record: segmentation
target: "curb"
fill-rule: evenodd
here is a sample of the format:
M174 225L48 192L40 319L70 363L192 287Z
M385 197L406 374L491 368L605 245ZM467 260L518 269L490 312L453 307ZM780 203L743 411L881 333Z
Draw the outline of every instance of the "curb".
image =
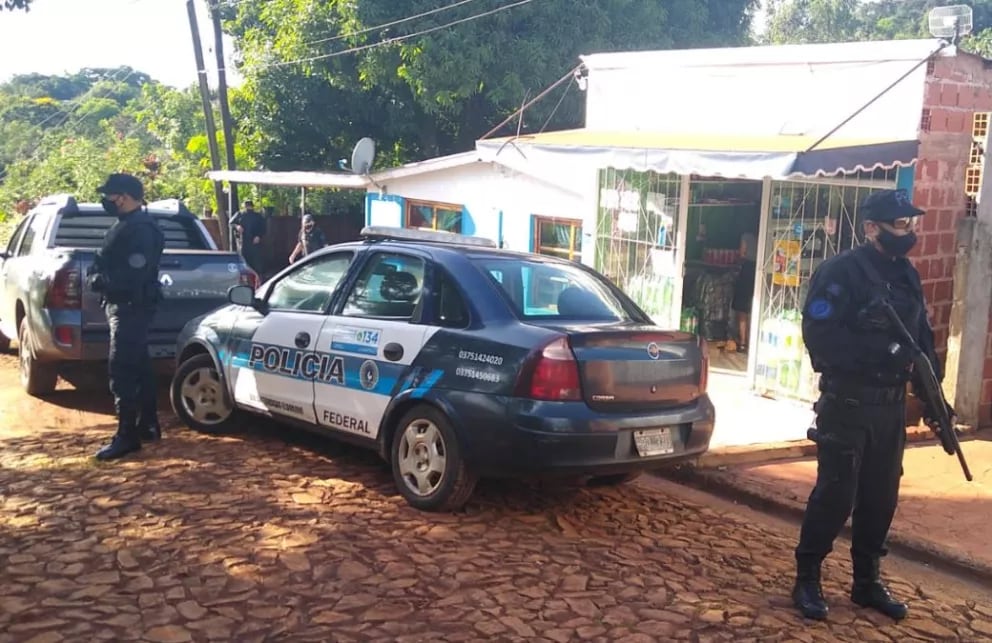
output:
M805 504L784 499L773 494L747 488L738 484L729 476L718 471L697 468L690 464L683 464L673 469L656 471L655 475L747 506L752 509L800 522L805 512ZM934 567L953 574L966 577L979 583L992 584L992 564L977 560L965 555L943 550L935 543L890 530L887 544L890 551L908 559ZM851 527L846 523L841 533L846 538L851 539Z
M695 460L695 467L702 469L708 469L741 464L752 464L787 459L792 459L815 456L816 452L816 444L805 439L790 441L739 446L721 447L708 451ZM936 438L930 428L920 425L907 426L907 443L936 442ZM975 435L977 431L972 426L958 426L959 439L965 440Z

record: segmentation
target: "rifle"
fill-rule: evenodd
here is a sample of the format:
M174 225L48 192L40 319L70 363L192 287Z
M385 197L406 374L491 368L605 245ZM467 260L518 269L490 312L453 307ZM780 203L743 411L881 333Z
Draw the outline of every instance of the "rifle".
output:
M936 417L929 419L928 426L937 436L945 452L949 455L956 455L967 481L971 482L973 478L961 448L949 409L950 409L932 363L904 324L890 303L883 299L879 303L894 328L907 348L911 351L914 371L919 374L922 386L923 400ZM901 347L894 343L888 347L891 354L895 354Z

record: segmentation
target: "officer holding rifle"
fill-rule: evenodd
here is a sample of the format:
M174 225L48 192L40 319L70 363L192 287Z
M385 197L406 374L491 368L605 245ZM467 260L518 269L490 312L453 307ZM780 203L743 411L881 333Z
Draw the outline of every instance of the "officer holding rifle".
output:
M827 260L813 273L803 313L803 336L814 370L820 373L820 397L815 406L818 472L815 486L809 498L796 551L797 575L792 597L795 605L804 617L823 621L829 613L821 588L821 565L849 516L852 520L852 544L853 582L850 597L855 604L877 610L896 620L905 618L908 606L893 597L879 575L879 562L886 553L886 539L897 504L906 434L906 384L912 381L918 396L920 381L912 366L914 354L894 329L883 303L888 302L942 378L918 272L906 257L916 242L916 221L924 212L912 204L904 190L879 190L867 197L859 208L867 242ZM936 418L938 411L927 404L925 418Z

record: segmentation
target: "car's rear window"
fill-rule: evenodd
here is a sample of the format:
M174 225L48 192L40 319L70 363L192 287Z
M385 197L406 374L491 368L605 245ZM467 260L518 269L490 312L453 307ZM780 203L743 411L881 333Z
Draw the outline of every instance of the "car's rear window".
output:
M482 258L474 260L498 286L513 308L516 315L523 320L602 321L626 321L631 318L623 303L612 293L604 279L576 266L565 264L517 259Z
M118 219L114 216L98 213L63 214L53 241L56 247L89 248L99 248L102 244L106 233ZM209 249L194 219L188 216L155 216L156 221L165 236L165 249L194 250L205 250Z

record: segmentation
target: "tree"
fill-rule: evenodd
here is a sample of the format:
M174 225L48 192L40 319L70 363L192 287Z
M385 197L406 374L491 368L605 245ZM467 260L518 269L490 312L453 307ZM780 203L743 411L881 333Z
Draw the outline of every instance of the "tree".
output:
M764 38L766 42L777 43L840 42L858 40L891 40L930 37L927 16L934 7L951 4L946 0L771 0L768 9L768 30ZM987 56L992 52L992 0L962 0L973 9L973 35L962 38L960 45L963 50Z
M271 168L333 169L361 136L373 136L383 152L379 165L470 149L478 137L577 64L579 54L606 51L745 44L755 0L615 0L606 6L597 0L538 0L476 19L479 14L506 5L468 4L402 23L403 18L437 8L436 0L333 0L308 5L308 11L300 11L296 0L271 0L265 3L240 3L228 9L226 26L235 38L245 79L246 136L261 162ZM578 126L581 122L582 96L574 88L556 110L567 85L527 111L524 126L529 130Z

